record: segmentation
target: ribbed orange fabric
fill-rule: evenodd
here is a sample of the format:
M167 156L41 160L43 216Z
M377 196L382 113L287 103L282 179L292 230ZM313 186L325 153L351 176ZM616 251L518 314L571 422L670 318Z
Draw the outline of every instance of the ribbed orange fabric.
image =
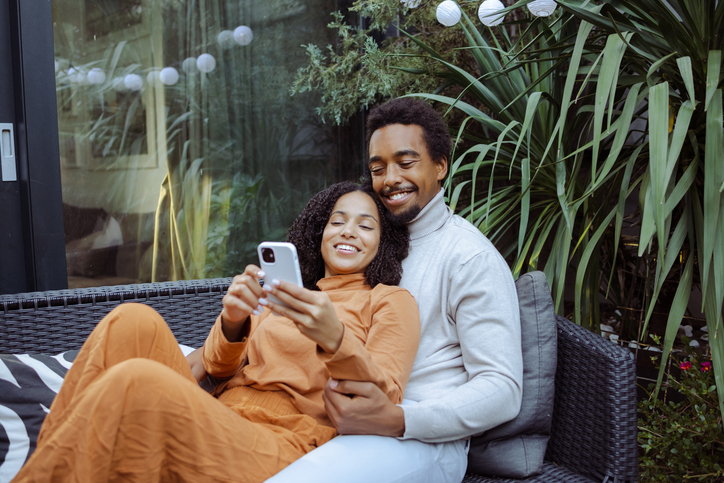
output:
M41 430L36 451L15 478L13 482L92 482L211 481L262 482L306 453L334 436L334 429L320 424L312 417L298 412L287 395L278 391L259 391L249 388L233 388L225 391L218 400L198 387L172 333L160 315L150 308L139 304L123 304L107 315L87 339L54 402Z

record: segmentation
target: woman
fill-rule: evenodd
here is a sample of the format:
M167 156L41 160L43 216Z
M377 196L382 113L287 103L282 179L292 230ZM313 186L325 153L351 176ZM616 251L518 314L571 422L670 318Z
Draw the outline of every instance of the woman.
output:
M375 196L352 183L338 183L314 197L290 229L289 240L297 245L305 288L272 280L261 288L259 268L251 265L234 279L223 299L223 308L203 347L203 367L211 376L228 379L210 395L200 388L163 319L147 305L122 304L105 317L86 341L55 400L41 430L36 451L14 481L263 481L306 453L332 438L336 433L323 407L322 392L328 378L373 381L396 403L400 402L419 343L419 318L414 300L405 290L385 285L399 282L402 258L406 257L408 238L405 228L391 225ZM273 294L289 306L274 304L265 294Z

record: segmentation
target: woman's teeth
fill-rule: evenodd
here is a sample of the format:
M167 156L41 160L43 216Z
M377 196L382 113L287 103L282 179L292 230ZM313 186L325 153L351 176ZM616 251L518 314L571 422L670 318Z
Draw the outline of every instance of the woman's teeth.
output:
M359 251L354 247L349 245L340 244L335 247L339 250L346 251Z

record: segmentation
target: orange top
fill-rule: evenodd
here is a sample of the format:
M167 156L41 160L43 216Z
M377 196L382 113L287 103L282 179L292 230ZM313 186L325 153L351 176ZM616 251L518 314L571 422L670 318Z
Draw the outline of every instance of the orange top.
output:
M231 378L226 387L250 386L260 390L283 391L290 395L298 410L315 418L321 425L332 426L324 408L322 393L328 378L374 382L395 404L400 403L416 354L420 336L419 314L414 298L403 288L379 284L373 289L365 283L363 274L333 276L320 280L317 286L329 296L339 319L345 328L341 345L335 354L327 354L299 331L290 319L272 314L268 308L259 316L251 316L250 336L237 343L230 343L222 333L220 316L216 321L204 345L203 360L206 371L214 377Z

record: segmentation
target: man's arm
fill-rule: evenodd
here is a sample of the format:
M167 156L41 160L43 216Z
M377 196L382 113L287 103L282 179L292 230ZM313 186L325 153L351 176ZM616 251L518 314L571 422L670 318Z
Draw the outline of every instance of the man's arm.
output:
M348 381L338 381L331 379L327 383L323 395L326 409L339 434L374 434L384 436L402 437L405 431L405 422L402 408L391 402L378 386L370 382Z
M458 270L453 277L449 303L456 326L464 365L468 375L467 381L454 389L440 394L435 394L416 404L399 407L403 412L403 438L434 442L450 441L480 433L515 417L520 408L522 379L522 363L519 314L515 289L509 269L498 253L488 253L472 259ZM338 413L335 424L342 428L339 434L379 434L399 436L399 413L393 413L385 402L374 396L374 388L366 385L344 385L340 383L334 391L328 386L325 390L325 403ZM394 431L376 417L376 413L389 415ZM351 400L341 394L355 394Z

